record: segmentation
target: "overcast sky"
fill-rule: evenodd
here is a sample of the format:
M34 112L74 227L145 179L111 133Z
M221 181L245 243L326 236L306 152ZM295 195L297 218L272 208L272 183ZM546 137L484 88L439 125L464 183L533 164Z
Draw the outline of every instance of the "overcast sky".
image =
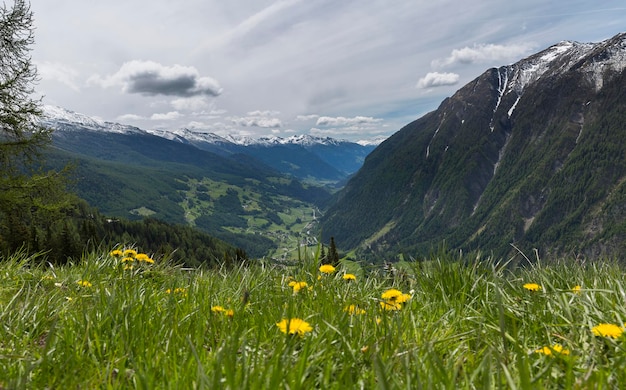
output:
M626 6L622 0L583 1L421 0L331 0L31 0L36 29L32 55L41 79L36 89L45 103L108 120L150 129L191 128L223 135L280 136L303 134L357 140L390 135L409 122L438 107L441 101L490 67L508 65L560 41L598 42L626 30Z

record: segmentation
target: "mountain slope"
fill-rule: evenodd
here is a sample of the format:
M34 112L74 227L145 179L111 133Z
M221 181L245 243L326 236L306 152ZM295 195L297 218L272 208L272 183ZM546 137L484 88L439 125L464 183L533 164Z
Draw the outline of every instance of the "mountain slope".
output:
M426 252L443 241L452 248L492 250L498 256L510 255L513 244L529 254L535 247L545 254L614 254L626 240L626 156L626 129L624 113L626 109L626 33L597 44L562 42L510 66L490 69L442 102L439 108L408 125L385 141L368 156L362 168L337 197L337 201L327 212L322 224L325 235L333 236L343 248L360 248L361 252L415 255Z
M246 251L251 256L260 257L274 251L284 242L296 240L294 236L309 231L317 204L325 201L329 196L327 189L303 184L294 178L287 177L250 156L238 154L223 156L199 149L192 144L153 135L137 128L100 122L79 116L50 120L44 124L54 128L53 139L54 149L47 154L50 165L63 166L70 160L74 166L74 188L77 194L108 216L138 219L148 216L170 222L195 226Z

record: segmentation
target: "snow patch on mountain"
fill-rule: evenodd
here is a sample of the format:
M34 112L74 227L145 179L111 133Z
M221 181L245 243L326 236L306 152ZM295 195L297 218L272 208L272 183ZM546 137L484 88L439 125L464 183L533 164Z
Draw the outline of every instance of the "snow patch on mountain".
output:
M105 121L56 106L43 105L43 113L41 121L43 125L51 127L59 131L85 130L105 132L125 134L140 133L146 133L137 127L115 123Z

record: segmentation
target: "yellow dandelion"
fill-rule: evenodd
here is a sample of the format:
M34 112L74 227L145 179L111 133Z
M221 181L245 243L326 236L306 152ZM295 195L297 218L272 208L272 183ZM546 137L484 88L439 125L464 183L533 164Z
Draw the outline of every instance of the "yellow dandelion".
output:
M331 274L335 272L335 267L329 264L325 264L319 267L319 271L325 274Z
M569 355L570 351L568 349L564 349L562 345L559 344L555 344L551 346L545 346L534 351L536 353L542 354L547 356L560 355Z
M579 285L574 286L572 289L571 289L573 293L580 293L581 290L581 286Z
M530 291L539 291L541 290L541 286L535 283L527 283L523 285L523 288Z
M289 319L283 319L275 325L280 329L280 331L286 334L297 334L301 336L308 332L311 332L313 329L309 323L301 319L297 318L293 318Z
M92 285L89 281L85 280L81 280L77 281L77 284L82 287L92 287Z
M593 335L616 339L620 337L624 331L624 329L614 324L602 323L592 328Z
M382 309L390 311L394 311L401 310L402 308L402 304L398 302L394 301L381 301L380 304Z
M403 293L399 290L392 288L393 289L389 289L382 293L381 298L388 301L396 301L399 299L398 298L402 297Z
M117 249L110 252L109 255L113 257L121 257L123 256L123 252L121 250Z
M350 273L347 273L342 276L343 281L344 280L349 281L354 281L356 280L356 276L355 275Z
M211 311L215 313L222 313L226 311L226 309L224 309L224 307L217 305L211 307Z
M361 315L366 313L366 311L353 304L349 305L344 308L344 312L346 312L350 314L351 315Z
M293 288L293 292L296 293L297 293L302 289L307 287L308 285L306 282L302 281L301 282L291 281L289 284L289 286Z
M234 310L230 309L226 309L224 313L227 317L232 318L234 315Z
M121 260L122 263L130 262L134 262L135 259L133 257L127 256L125 258L124 256Z
M136 257L137 253L137 251L133 249L127 249L123 251L123 256L126 257L132 257L132 258Z
M411 299L413 297L409 294L402 293L400 296L395 299L396 302L400 303L404 303Z

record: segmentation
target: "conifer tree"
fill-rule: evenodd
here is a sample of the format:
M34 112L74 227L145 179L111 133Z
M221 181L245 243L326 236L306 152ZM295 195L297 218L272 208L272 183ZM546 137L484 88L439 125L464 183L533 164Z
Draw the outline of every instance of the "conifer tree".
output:
M33 16L29 3L24 0L15 0L13 6L8 8L5 3L0 10L0 245L4 246L3 250L13 250L21 246L27 246L32 237L24 236L24 231L31 232L37 230L29 228L32 224L46 225L67 201L61 173L46 171L42 168L42 149L51 142L51 132L40 125L38 120L42 113L40 107L40 99L33 98L34 90L33 86L37 80L37 73L30 56L31 46L34 42Z

